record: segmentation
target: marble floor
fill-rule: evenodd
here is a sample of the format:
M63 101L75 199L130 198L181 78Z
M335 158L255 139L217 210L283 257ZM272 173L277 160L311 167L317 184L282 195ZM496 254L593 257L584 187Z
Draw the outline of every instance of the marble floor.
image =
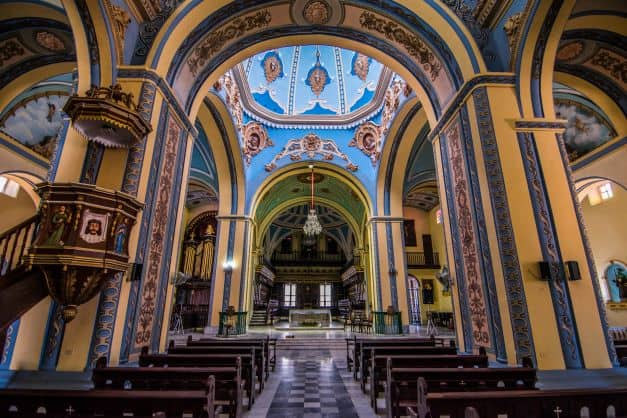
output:
M353 380L351 373L347 371L346 352L337 345L325 345L318 340L316 344L312 342L308 348L297 348L281 347L277 353L277 361L276 370L270 377L263 393L258 396L252 409L244 417L255 418L267 417L272 418L356 418L360 417L377 418L370 406L367 397L362 393L358 383Z

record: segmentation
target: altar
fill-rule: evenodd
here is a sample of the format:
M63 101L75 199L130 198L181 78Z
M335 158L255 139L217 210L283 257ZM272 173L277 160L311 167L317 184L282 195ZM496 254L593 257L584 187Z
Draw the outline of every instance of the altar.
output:
M324 327L328 327L332 325L331 312L329 309L290 309L289 314L289 326L303 326Z

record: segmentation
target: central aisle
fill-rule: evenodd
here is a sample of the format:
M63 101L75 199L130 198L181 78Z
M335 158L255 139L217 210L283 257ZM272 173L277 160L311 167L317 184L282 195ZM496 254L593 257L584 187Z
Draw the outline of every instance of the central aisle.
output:
M290 341L282 340L278 347L276 371L271 374L264 392L257 398L253 407L245 416L252 418L355 418L359 417L372 418L376 417L369 405L367 397L362 394L358 383L353 381L352 376L346 369L346 354L344 341L338 341L317 339L305 348L301 345L302 341Z

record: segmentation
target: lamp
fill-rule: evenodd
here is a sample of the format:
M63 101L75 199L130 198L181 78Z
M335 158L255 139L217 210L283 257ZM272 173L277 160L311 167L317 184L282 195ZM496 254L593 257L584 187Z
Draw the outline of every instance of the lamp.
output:
M226 260L223 264L223 268L225 272L232 272L232 271L235 266L234 262L233 261L229 259L230 260Z
M317 217L314 200L314 167L312 163L308 166L311 170L311 205L307 219L303 227L303 230L306 237L313 237L320 234L322 231L322 227Z

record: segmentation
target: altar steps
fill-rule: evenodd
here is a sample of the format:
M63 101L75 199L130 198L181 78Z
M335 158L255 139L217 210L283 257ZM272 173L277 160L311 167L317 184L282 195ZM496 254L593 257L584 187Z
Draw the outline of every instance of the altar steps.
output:
M266 326L267 314L265 310L254 310L250 320L249 327L255 327Z

